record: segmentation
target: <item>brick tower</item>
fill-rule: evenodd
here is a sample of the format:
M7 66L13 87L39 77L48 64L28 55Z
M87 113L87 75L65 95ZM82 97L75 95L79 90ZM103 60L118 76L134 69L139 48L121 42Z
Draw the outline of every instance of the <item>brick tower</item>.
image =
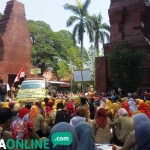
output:
M28 28L27 22L25 16L25 12L24 5L16 0L12 0L8 2L7 3L3 16L0 22L0 76L4 81L5 82L13 82L14 78L23 66L25 68L25 72L28 77L31 77L30 73L30 69L34 67L31 64L31 56L32 44L30 38L30 34Z
M98 92L102 91L106 91L111 88L113 87L113 81L111 81L108 64L106 56L111 53L112 49L111 48L114 43L119 42L123 40L126 40L134 44L134 46L138 49L145 51L147 54L147 58L145 66L145 75L141 84L140 88L150 88L150 58L148 53L150 53L150 16L150 8L145 5L145 1L143 0L111 0L111 2L110 7L108 11L110 20L111 32L110 43L104 45L104 51L105 57L100 57L96 58L96 89Z

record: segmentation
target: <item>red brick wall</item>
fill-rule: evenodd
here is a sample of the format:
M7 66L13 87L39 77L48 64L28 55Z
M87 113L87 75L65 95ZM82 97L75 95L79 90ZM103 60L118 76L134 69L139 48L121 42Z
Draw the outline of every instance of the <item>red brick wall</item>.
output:
M21 68L23 67L25 68L25 72L28 77L31 77L30 72L31 67L32 69L31 60L31 56L32 44L30 38L30 36L25 15L24 5L21 3L15 0L13 0L9 2L8 1L7 6L3 17L6 18L10 18L8 19L4 19L1 21L0 22L0 48L4 46L4 53L3 53L0 51L1 58L2 56L2 61L0 61L0 77L5 81L3 82L8 82L8 74L18 74ZM3 24L7 27L3 28L2 29ZM6 24L4 24L4 22L9 22Z
M106 56L112 52L111 48L114 44L123 40L126 40L132 43L133 43L136 48L141 50L147 52L150 52L150 46L146 40L144 36L146 36L149 40L150 42L150 26L149 21L150 23L149 15L150 17L150 11L146 6L144 0L111 0L111 3L109 11L108 10L110 20L111 32L110 43L108 44L104 44L104 52L105 56ZM100 65L100 60L103 58L96 58L96 78L97 78L96 82L96 86L97 90L101 91L109 87L111 88L113 81L111 81L111 77L107 60L105 64L101 67L103 69L99 69ZM147 57L145 63L145 68L143 80L141 84L141 88L149 88L150 90L150 55L147 53ZM145 27L143 30L142 23L143 22L145 23Z
M95 63L96 75L96 91L99 92L105 92L107 89L107 81L105 80L107 80L106 65L106 58L104 57L98 57L95 59Z

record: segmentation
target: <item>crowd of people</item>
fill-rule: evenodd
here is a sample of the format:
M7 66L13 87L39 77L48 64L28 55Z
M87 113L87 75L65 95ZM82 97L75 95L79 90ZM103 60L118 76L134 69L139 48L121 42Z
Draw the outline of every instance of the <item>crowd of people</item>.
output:
M85 94L78 93L74 94L66 94L58 93L53 94L49 93L47 97L43 99L38 99L31 103L27 100L27 101L20 100L16 101L5 100L5 102L0 102L0 138L6 141L9 139L19 140L26 139L28 140L28 145L31 145L30 140L35 139L40 140L49 139L49 150L98 150L98 144L112 144L112 150L150 150L150 101L145 99L149 99L149 92L143 99L136 93L128 93L126 96L122 94L118 95L114 93L110 94L106 93L101 93L98 97L96 93L89 92ZM58 145L53 148L53 144L51 140L52 134L58 132L70 132L72 136L72 142L69 146L62 145Z

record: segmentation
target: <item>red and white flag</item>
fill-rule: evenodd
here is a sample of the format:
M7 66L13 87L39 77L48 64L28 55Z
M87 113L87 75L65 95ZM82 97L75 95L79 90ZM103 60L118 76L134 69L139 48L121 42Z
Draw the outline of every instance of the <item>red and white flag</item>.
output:
M14 81L15 82L13 83L18 82L21 80L19 79L25 77L25 70L26 69L22 68L16 77Z

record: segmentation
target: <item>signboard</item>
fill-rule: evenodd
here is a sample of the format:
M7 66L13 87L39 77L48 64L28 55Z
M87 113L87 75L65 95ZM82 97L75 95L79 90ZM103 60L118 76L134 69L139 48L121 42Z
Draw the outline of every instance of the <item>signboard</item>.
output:
M35 69L31 69L30 73L33 74L40 74L41 72L41 68L33 68Z
M91 81L91 77L90 70L78 70L74 71L74 81L77 82L87 81Z

